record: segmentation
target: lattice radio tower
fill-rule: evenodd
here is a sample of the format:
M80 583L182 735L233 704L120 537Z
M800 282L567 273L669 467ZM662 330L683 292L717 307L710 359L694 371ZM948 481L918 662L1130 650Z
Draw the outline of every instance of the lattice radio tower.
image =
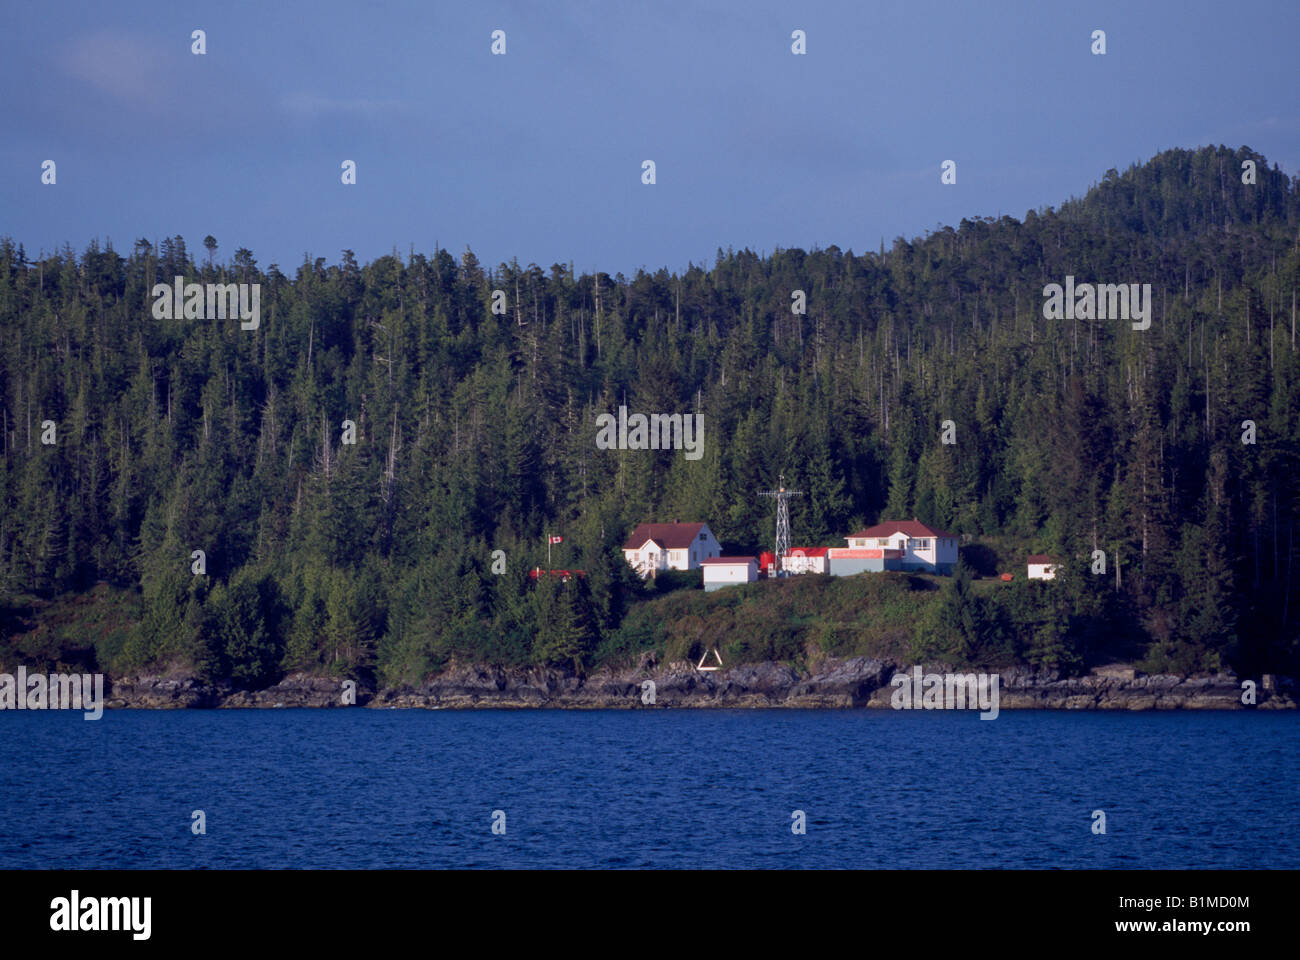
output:
M774 497L777 505L775 553L775 573L779 577L784 575L784 558L790 551L790 528L788 499L793 496L803 496L803 491L787 490L784 483L784 475L780 474L778 489L758 491L757 495Z

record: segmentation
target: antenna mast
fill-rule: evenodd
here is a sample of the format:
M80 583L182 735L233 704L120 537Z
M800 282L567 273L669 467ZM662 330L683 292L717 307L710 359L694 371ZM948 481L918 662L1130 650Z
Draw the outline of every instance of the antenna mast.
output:
M786 490L784 479L784 475L780 473L778 489L757 491L757 496L769 496L775 498L777 506L775 551L775 572L778 577L784 576L784 559L790 550L790 527L788 501L791 496L803 496L803 491Z

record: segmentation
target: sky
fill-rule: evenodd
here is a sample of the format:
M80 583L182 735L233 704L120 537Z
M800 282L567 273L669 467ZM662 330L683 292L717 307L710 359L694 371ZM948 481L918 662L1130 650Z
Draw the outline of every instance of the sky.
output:
M97 241L128 254L135 239L182 235L196 259L210 233L224 262L241 246L289 273L308 256L336 263L347 248L363 263L392 252L473 251L486 267L510 260L616 273L711 264L718 249L839 248L860 253L976 216L1015 216L1081 195L1104 175L1173 147L1250 146L1292 176L1300 172L1300 2L1286 0L1233 5L1201 0L1093 2L771 2L767 0L483 2L87 2L10 4L0 25L0 233L24 244L29 256ZM1106 54L1092 54L1093 30L1105 30ZM206 54L191 53L195 29L206 31ZM956 184L940 183L945 160L956 162ZM356 184L340 182L345 159L356 163ZM505 55L491 53L494 30L505 31ZM796 29L806 33L806 55L791 52ZM55 160L55 184L41 183L45 160ZM646 159L655 162L655 184L641 182Z

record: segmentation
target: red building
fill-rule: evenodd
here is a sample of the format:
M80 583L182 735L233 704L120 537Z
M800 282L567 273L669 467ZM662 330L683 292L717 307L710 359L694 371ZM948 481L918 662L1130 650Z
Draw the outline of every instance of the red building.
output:
M579 570L544 570L539 567L529 571L529 578L535 581L544 576L556 577L560 578L562 582L567 582L572 576L585 577L585 571Z

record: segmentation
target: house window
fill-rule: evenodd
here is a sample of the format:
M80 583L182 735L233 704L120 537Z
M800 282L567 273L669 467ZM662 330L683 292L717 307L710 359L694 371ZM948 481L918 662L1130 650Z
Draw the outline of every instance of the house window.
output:
M701 541L705 541L706 539L706 533L702 531L699 535L699 540Z

